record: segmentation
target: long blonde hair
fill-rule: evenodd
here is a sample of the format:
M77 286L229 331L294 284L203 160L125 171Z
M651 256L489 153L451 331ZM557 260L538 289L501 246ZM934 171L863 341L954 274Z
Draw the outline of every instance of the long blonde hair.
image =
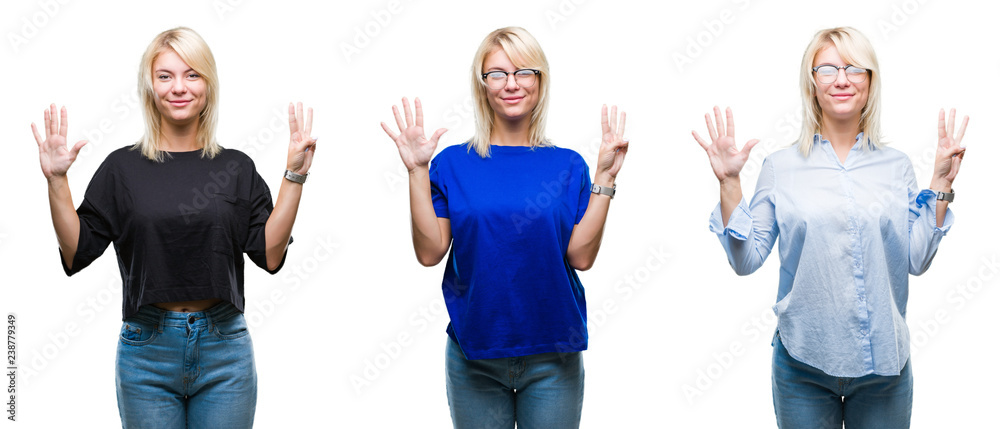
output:
M140 101L143 108L145 127L143 137L132 148L141 150L143 156L158 163L164 160L164 151L160 149L161 139L161 115L156 106L156 95L153 89L153 63L162 52L173 51L204 80L206 87L206 102L204 110L200 113L196 138L198 143L202 148L202 157L214 158L222 150L214 138L218 120L218 102L219 84L215 61L211 51L203 39L192 29L185 27L178 27L163 32L156 36L147 48L141 59L138 77L138 89Z
M801 133L799 139L799 149L803 156L808 157L814 144L814 135L821 132L822 111L816 97L817 84L812 69L815 58L819 51L832 45L836 48L843 60L849 64L870 70L869 79L868 100L861 113L860 129L867 144L861 146L866 150L884 147L884 143L881 139L880 120L881 101L880 96L880 70L872 45L862 33L852 27L837 27L818 31L806 49L802 59L800 82L803 110L803 119Z
M490 140L494 126L494 112L488 101L488 87L482 78L483 66L486 57L498 49L502 49L517 68L532 68L540 71L537 81L539 97L537 104L531 113L529 129L529 142L532 147L552 145L545 136L545 126L548 104L549 70L547 59L536 39L522 27L505 27L493 31L483 40L473 59L471 81L475 107L476 127L475 135L470 139L470 149L474 149L482 158L490 157Z

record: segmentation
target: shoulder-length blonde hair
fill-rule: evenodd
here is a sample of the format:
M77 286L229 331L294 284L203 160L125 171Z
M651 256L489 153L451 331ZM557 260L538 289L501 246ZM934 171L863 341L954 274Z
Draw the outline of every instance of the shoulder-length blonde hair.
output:
M205 41L192 29L185 27L178 27L163 32L156 36L147 48L141 59L138 77L138 89L140 101L143 108L145 126L144 135L132 148L141 150L143 156L158 163L164 160L164 151L160 149L161 137L161 115L156 105L156 95L153 89L153 66L156 59L160 54L169 50L174 52L203 79L206 85L206 102L204 110L200 113L196 138L198 143L202 148L202 157L214 158L222 150L214 138L218 120L218 104L219 82L214 56Z
M529 141L532 147L552 145L545 137L545 124L547 115L549 80L549 66L545 55L536 39L522 27L506 27L495 30L485 37L475 54L472 65L472 91L474 99L476 123L475 135L470 139L470 150L474 148L482 158L490 157L490 140L494 127L494 113L487 96L488 87L482 76L484 62L487 56L499 49L504 51L516 67L536 69L540 71L537 81L539 97L537 104L531 113L529 129Z
M819 51L831 45L835 47L844 61L849 64L870 70L868 96L867 102L861 111L860 129L867 144L861 146L866 150L880 148L885 144L881 141L880 118L881 103L880 96L880 72L878 62L871 43L862 33L852 27L838 27L818 31L806 49L802 59L800 85L802 95L803 115L802 129L799 141L799 149L803 156L808 157L814 144L814 135L821 132L822 111L816 97L817 83L812 69L815 58Z

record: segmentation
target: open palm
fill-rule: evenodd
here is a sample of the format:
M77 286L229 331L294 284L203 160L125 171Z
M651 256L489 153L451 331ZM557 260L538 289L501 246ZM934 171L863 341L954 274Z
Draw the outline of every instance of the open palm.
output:
M726 126L723 125L721 111L717 105L714 109L715 121L714 125L710 114L705 115L706 123L711 141L711 145L704 141L696 132L692 131L692 135L706 152L709 158L711 166L718 180L722 181L728 178L737 177L745 164L753 147L760 141L756 139L748 141L741 150L736 148L735 139L735 125L731 109L726 108Z
M434 154L439 138L447 130L443 128L439 129L428 139L424 134L422 105L419 97L414 101L415 118L410 108L408 100L404 97L402 101L404 112L402 117L395 104L392 109L398 129L401 130L399 134L394 133L386 123L382 121L381 126L388 136L395 142L401 158L408 171L412 171L418 167L424 167L428 165Z
M39 154L41 169L47 180L57 176L64 176L77 157L81 149L87 142L82 140L78 142L71 148L66 148L67 139L68 117L66 107L61 107L58 119L55 104L51 104L49 108L44 113L44 121L45 139L42 138L35 124L31 123L31 128L39 148Z

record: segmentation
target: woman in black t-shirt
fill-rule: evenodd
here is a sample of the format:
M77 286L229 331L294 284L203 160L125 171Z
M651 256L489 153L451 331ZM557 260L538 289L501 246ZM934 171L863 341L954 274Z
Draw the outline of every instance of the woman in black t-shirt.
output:
M44 113L44 138L32 123L42 170L47 180L51 212L65 272L70 276L86 267L114 243L123 282L123 323L116 360L117 396L123 427L180 427L244 428L252 426L256 397L256 374L251 343L243 316L243 252L257 265L273 274L282 267L304 182L314 156L316 140L310 136L313 111L289 104L290 141L285 175L276 204L272 205L269 190L250 158L240 151L222 148L215 140L219 87L214 57L202 38L191 29L180 27L159 34L143 54L139 74L139 93L145 120L145 134L137 144L113 151L95 173L78 210L74 210L66 173L86 141L81 141L67 149L67 111L51 105Z

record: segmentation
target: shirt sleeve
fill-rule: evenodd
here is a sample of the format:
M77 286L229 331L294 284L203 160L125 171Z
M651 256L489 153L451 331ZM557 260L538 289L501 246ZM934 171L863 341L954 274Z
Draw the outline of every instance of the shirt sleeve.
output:
M249 222L247 240L244 246L244 251L256 265L271 274L275 274L282 268L286 258L287 252L286 248L277 267L273 270L268 269L266 255L266 238L265 229L267 221L274 207L269 189L266 183L250 162L252 180L250 200ZM294 241L293 237L289 237L289 245Z
M105 160L95 173L86 190L84 200L77 210L80 226L77 249L72 262L72 268L67 267L60 248L60 261L66 275L70 276L84 269L104 253L110 243L119 237L121 223L119 205L119 193L124 191L123 186L120 182L119 171L109 159Z
M709 229L717 235L727 255L730 265L738 275L748 275L762 266L772 249L778 235L778 229L775 216L774 189L775 178L773 162L767 157L762 166L755 193L749 206L743 198L731 215L726 227L722 225L721 202L710 215Z
M954 217L950 208L947 209L942 227L938 228L936 216L937 194L931 189L919 189L910 159L906 159L904 172L908 190L909 206L909 274L918 275L923 274L929 267L935 255L942 237L947 234L954 221Z
M436 216L440 218L450 218L448 206L446 179L442 173L440 167L441 159L441 153L429 164L429 178L431 190L432 202Z
M589 168L582 156L577 155L577 159L581 165L580 171L578 173L580 186L575 224L579 224L584 216L590 202L592 184L589 173Z

